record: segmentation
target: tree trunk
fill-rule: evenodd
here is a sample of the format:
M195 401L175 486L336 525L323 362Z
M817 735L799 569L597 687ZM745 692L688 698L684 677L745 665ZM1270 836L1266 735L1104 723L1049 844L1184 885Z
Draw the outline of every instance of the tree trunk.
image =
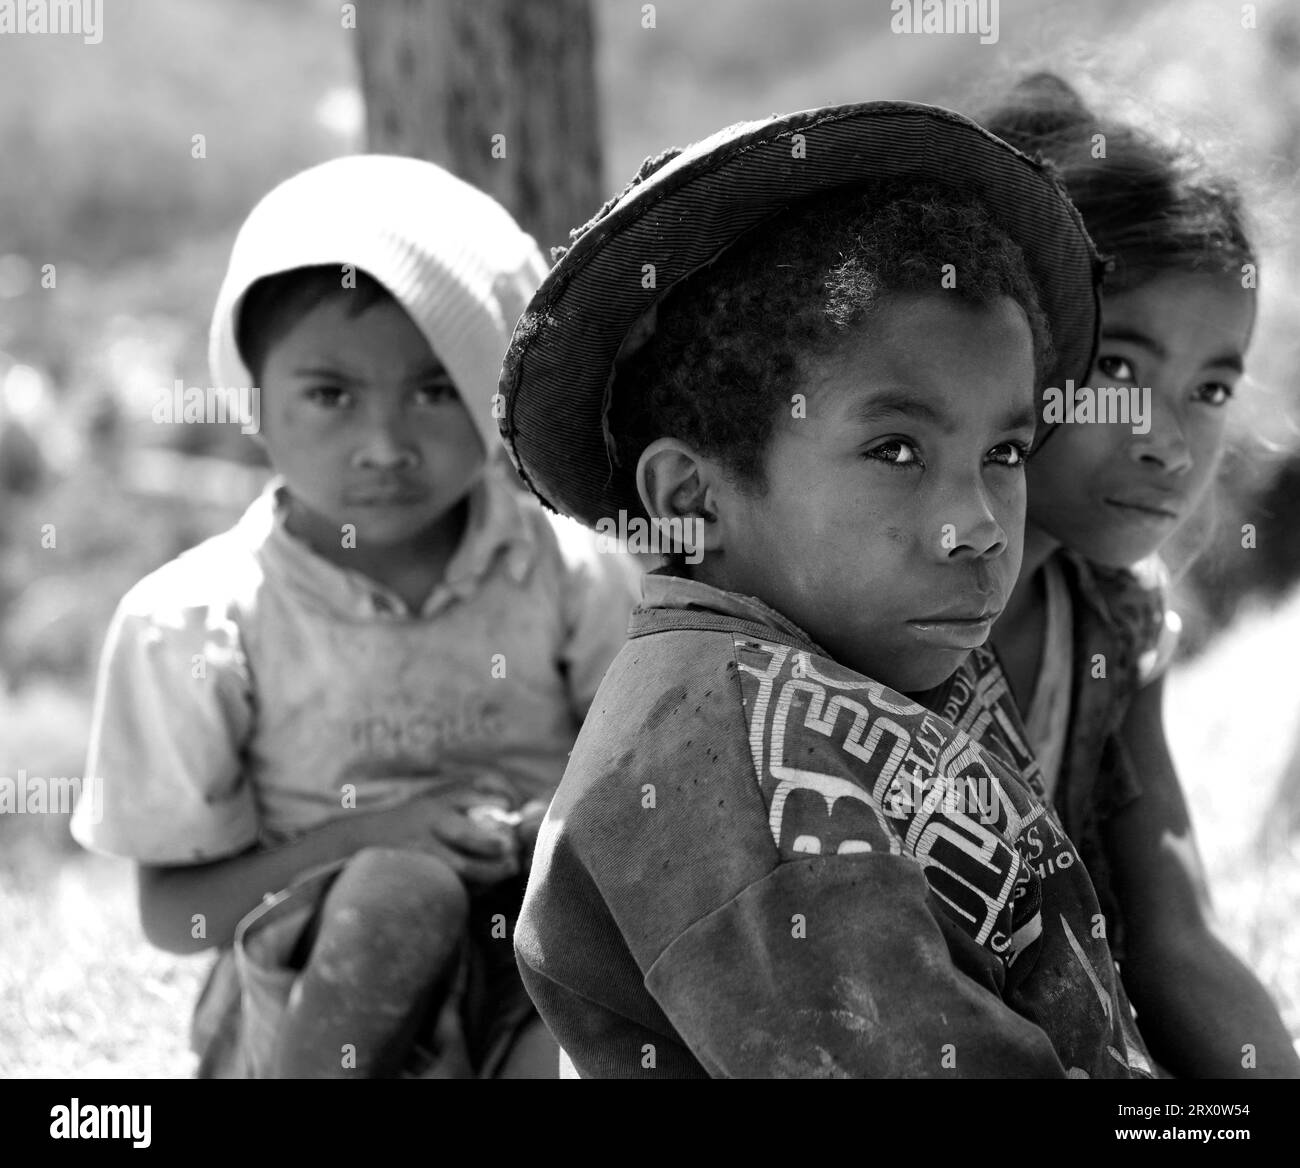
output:
M368 150L414 156L434 161L496 197L546 249L567 242L569 229L586 221L603 202L603 179L594 62L594 24L589 0L386 0L356 5L357 45L366 113Z

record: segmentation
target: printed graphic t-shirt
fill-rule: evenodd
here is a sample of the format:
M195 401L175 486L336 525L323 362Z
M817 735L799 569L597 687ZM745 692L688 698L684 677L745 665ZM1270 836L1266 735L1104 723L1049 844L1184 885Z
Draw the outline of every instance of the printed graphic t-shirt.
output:
M1136 692L1165 673L1177 644L1180 622L1168 604L1169 576L1156 557L1128 569L1103 569L1060 550L1044 565L1048 572L1048 630L1035 702L1023 724L1000 662L989 645L973 651L950 680L923 701L996 754L1043 791L1085 863L1100 904L1113 957L1124 960L1127 926L1110 881L1110 861L1102 831L1107 820L1142 795L1142 780L1117 734ZM1038 699L1045 685L1041 672L1051 672L1049 710L1040 710Z
M661 575L650 575L626 644L597 694L540 836L515 943L524 983L575 1072L584 1077L691 1076L736 1077L1150 1077L1150 1066L1107 949L1091 884L1071 844L1039 795L999 760L935 713L830 659L797 628L756 600Z

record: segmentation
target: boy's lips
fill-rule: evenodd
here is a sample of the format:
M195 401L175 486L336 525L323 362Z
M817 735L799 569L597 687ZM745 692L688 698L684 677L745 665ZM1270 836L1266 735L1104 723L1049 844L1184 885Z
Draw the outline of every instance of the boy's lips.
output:
M968 607L952 609L926 617L909 619L906 623L921 639L933 644L955 649L974 649L986 641L993 623L1001 613L1001 609L972 609Z
M345 504L356 506L406 506L421 503L428 497L428 492L421 488L403 485L404 486L378 487L349 492L345 497Z

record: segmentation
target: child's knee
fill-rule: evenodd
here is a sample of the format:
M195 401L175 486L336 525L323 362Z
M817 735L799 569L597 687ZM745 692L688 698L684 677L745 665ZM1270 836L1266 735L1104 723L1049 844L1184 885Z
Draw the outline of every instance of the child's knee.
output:
M420 935L460 933L468 916L468 895L458 874L441 858L412 850L372 846L357 852L338 875L322 907L322 926L351 924L366 931L394 927L409 930L409 939L417 943Z
M367 992L376 992L380 982L390 992L394 986L420 987L430 985L447 967L462 943L468 914L468 897L458 876L444 861L423 853L386 848L369 848L357 853L339 872L320 907L305 973L318 981L323 977L333 988L367 986Z

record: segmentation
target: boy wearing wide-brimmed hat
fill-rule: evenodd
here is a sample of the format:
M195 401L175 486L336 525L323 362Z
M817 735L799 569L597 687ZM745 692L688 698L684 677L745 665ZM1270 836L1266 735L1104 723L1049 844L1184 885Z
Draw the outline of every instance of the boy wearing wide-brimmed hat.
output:
M577 1074L588 1076L1145 1076L1151 1073L1108 951L1093 889L1071 845L1031 784L915 700L946 681L985 637L1017 577L1025 500L1023 470L1042 386L1086 373L1095 339L1097 258L1074 210L1045 170L959 116L926 106L880 103L820 110L733 128L649 168L577 235L522 318L503 372L503 432L524 478L546 502L606 532L659 522L680 541L668 567L646 578L627 644L602 683L543 827L515 944L526 986Z

